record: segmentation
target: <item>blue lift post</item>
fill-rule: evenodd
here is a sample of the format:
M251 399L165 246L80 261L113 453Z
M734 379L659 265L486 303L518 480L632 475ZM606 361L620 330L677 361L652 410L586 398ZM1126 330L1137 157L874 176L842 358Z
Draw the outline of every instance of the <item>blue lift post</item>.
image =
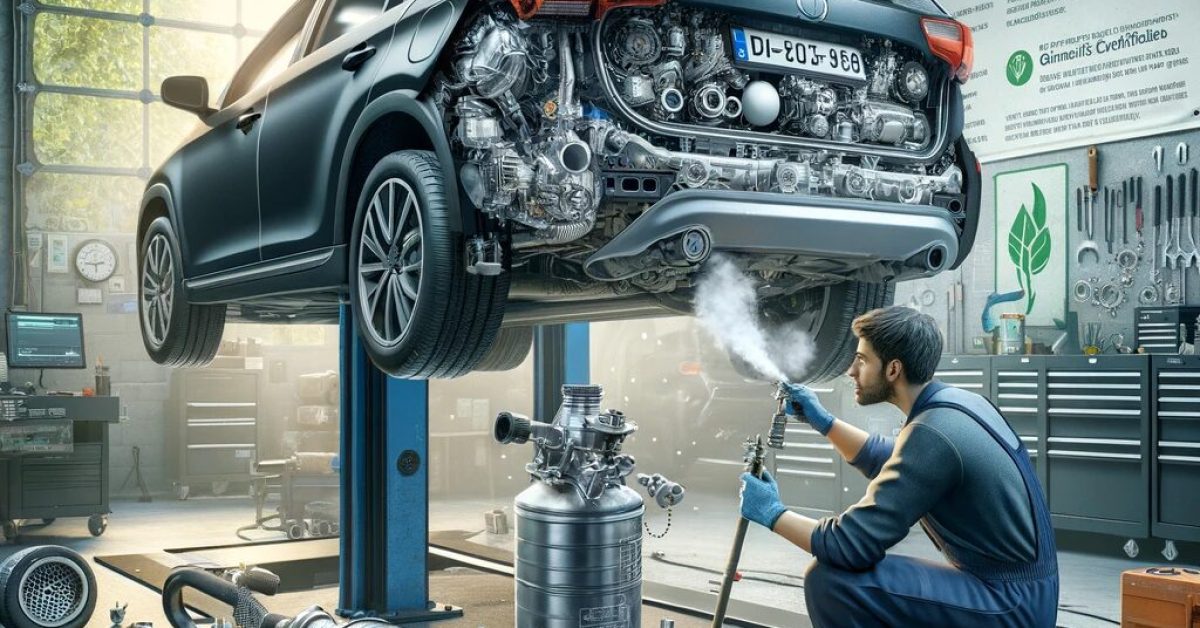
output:
M340 319L340 458L341 518L338 614L349 618L374 617L395 623L417 623L462 617L462 608L432 602L428 594L428 382L389 377L371 363L357 334L350 309L342 305Z
M356 332L351 311L343 305L340 316L340 456L341 521L338 614L348 618L375 617L396 623L418 623L462 617L462 609L428 600L428 382L389 377L371 363ZM589 331L587 322L538 328L535 338L535 405L551 402L550 415L560 402L560 388L563 383L587 384L589 376Z

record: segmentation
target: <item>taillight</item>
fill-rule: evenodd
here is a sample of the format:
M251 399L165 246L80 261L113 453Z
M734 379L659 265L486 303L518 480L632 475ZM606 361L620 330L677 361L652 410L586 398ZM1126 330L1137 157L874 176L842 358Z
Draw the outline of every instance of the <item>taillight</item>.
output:
M922 18L921 23L929 46L934 55L944 60L949 64L956 79L961 83L966 83L970 76L973 66L974 55L972 34L969 27L955 20L931 18Z
M601 18L609 9L621 7L646 7L659 6L665 4L667 0L510 0L520 19L525 20L538 15L545 17L568 17L585 18L593 15L593 7L595 19Z
M689 361L679 363L679 374L693 376L700 375L702 371L701 365L699 362Z

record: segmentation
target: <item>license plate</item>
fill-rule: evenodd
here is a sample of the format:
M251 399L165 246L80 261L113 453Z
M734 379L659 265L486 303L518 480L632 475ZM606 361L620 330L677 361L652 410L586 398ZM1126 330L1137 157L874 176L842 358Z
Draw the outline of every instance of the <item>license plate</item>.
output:
M856 48L735 26L732 30L732 40L735 58L739 65L782 70L792 73L815 73L826 77L856 82L866 82L865 69L861 53Z

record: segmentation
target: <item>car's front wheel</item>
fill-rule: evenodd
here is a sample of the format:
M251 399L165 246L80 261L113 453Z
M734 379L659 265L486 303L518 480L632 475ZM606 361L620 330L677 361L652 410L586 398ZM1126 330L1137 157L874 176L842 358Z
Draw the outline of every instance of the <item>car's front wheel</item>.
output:
M445 190L447 184L434 154L426 151L400 151L383 157L368 175L357 206L350 251L350 288L352 307L360 338L374 364L392 376L413 378L456 377L472 371L489 350L497 335L507 295L508 275L484 276L466 273L463 237L453 227Z
M146 229L140 245L139 317L143 341L148 354L156 363L176 367L194 367L208 365L216 355L224 329L226 310L224 305L189 304L184 295L180 247L168 217L158 217Z

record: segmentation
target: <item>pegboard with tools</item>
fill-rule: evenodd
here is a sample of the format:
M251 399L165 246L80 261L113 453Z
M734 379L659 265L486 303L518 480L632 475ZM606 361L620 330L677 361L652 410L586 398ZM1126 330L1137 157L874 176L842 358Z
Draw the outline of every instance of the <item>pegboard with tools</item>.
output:
M1128 141L1083 149L1087 168L1072 171L1086 173L1086 181L1073 180L1069 200L1074 203L1069 237L1068 282L1069 309L1077 313L1081 346L1089 346L1107 353L1137 351L1134 329L1135 308L1155 306L1186 306L1200 301L1195 297L1200 290L1200 159L1192 160L1191 144L1200 141L1200 133L1188 132Z

